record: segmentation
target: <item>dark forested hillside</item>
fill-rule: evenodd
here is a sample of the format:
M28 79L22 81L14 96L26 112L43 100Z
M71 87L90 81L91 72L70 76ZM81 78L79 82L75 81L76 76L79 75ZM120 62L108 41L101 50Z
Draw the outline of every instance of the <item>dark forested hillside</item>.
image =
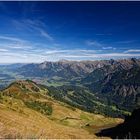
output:
M130 111L131 111L139 105L140 87L140 68L139 61L131 59L133 60L130 61L133 61L133 65L130 67L122 67L122 65L120 65L116 67L116 64L114 67L110 66L104 66L103 68L97 69L85 78L83 79L83 83L92 91L98 93L100 96L108 98L111 102L117 104L120 108L124 108L129 110Z
M104 100L88 90L88 89L84 87L72 86L65 86L55 87L51 86L46 88L50 91L49 92L48 94L52 97L58 100L62 101L80 109L90 112L94 113L99 114L105 115L113 117L123 117L123 115L130 113L124 110L119 109L115 104L108 104L108 102Z
M106 136L110 137L114 139L118 138L121 139L139 139L140 137L140 126L139 122L140 114L140 109L135 109L137 110L134 110L131 116L126 116L125 119L124 123L120 124L117 126L116 127L103 130L99 133L96 135L101 136Z

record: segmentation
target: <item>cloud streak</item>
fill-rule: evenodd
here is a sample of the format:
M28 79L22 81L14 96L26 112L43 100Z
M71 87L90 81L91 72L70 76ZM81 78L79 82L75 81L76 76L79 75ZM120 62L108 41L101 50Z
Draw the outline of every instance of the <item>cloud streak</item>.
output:
M50 40L51 41L55 40L51 37L53 36L51 36L45 31L41 29L38 29L42 36Z
M103 45L99 42L95 41L88 41L90 40L86 41L86 43L88 46L92 46L101 47Z
M33 48L33 47L29 41L21 39L14 37L4 36L0 35L0 47L3 49L7 48L6 49L12 48L10 49L29 49Z
M140 49L131 49L124 52L125 53L140 53Z
M112 47L102 47L103 50L116 50L116 48Z
M46 26L42 21L38 20L24 19L20 20L13 20L12 22L16 28L22 30L26 30L35 34L35 33L40 35L40 36L45 38L50 41L53 41L54 39L46 30Z
M13 41L18 42L26 42L24 40L17 38L13 37L5 36L0 35L0 39L3 40Z
M27 50L18 50L17 52L11 51L12 52L8 51L9 52L5 51L5 52L0 51L0 54L1 58L0 63L6 63L6 60L8 60L8 63L22 62L23 63L32 63L30 62L38 63L44 61L57 61L61 59L76 60L89 60L108 59L115 58L113 59L121 58L138 57L140 57L140 53L132 53L134 54L122 52L123 53L101 53L101 51L99 50L95 50L77 49L73 50L51 49L37 49L29 51Z
M6 49L0 49L0 52L8 52L8 50Z
M123 40L125 41L121 41L115 42L118 44L127 44L134 43L136 41L134 40Z

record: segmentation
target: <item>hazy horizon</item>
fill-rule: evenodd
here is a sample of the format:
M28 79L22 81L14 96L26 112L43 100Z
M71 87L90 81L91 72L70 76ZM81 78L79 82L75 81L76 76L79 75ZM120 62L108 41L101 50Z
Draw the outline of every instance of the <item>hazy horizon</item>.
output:
M126 58L121 58L111 59L113 58L107 59L101 59L89 60L91 59L83 60L75 60L61 59L52 61L46 60L38 62L19 62L7 63L9 62L5 63L1 63L0 61L0 65L5 65L18 64L33 64L31 63L36 64L38 64L46 62L55 62L53 63L63 61L73 62L77 62L88 61L103 61L116 60L114 61L121 60L126 60L135 59L139 60L140 58L134 57L130 57Z

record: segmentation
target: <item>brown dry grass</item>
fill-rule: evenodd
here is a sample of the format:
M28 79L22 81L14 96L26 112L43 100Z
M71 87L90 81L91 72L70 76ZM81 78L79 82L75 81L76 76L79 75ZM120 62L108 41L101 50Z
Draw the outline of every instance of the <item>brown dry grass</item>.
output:
M49 119L45 116L35 111L28 109L24 109L24 114L19 113L6 108L5 107L5 106L0 105L0 137L3 138L96 138L96 136L94 135L89 134L87 131L79 128L74 128L58 124Z
M90 121L93 120L92 125L93 123L97 124L94 126L100 126L101 121L106 121L106 123L111 124L120 122L120 120L118 119L106 118L100 115L93 115L89 113L84 112L80 110L72 111L62 106L56 104L55 102L53 109L53 113L51 117L49 118L56 118L56 121L52 119L52 120L41 114L37 112L27 108L23 108L24 112L22 113L17 112L7 108L5 105L0 105L0 138L53 138L57 139L61 138L72 139L90 139L97 138L94 134L94 133L89 132L81 127L85 125L88 121L83 119L75 120L65 120L69 123L63 124L60 120L65 117L69 117L80 118L81 113L87 116L88 116Z
M45 96L35 97L36 93L32 92L31 91L26 93L26 92L21 90L21 87L13 85L12 86L4 91L5 96L2 103L0 103L0 138L38 138L61 139L93 139L97 138L94 133L99 129L104 128L109 126L113 126L121 122L122 122L122 120L113 118L105 117L101 115L97 115L85 112L78 109L74 109L65 104L55 100L48 96L43 97ZM41 102L46 102L52 105L52 111L53 109L52 115L48 116L46 116L34 110L30 109L24 104L23 99L26 100L37 100ZM19 94L19 95L17 99L13 97L10 97L9 94L16 94L14 93ZM23 84L30 89L33 85L28 84L27 82L23 83L19 83ZM90 126L86 128L86 124L90 124ZM46 92L47 91L40 91L40 93Z

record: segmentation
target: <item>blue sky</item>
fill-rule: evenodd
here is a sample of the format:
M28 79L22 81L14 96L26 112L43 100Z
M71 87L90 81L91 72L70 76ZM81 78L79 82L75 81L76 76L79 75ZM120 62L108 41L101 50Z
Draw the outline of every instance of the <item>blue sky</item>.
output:
M21 62L28 63L33 62L52 61L56 61L61 59L74 60L83 60L110 59L134 57L140 57L140 2L72 2L20 2L0 2L0 63L14 63Z

